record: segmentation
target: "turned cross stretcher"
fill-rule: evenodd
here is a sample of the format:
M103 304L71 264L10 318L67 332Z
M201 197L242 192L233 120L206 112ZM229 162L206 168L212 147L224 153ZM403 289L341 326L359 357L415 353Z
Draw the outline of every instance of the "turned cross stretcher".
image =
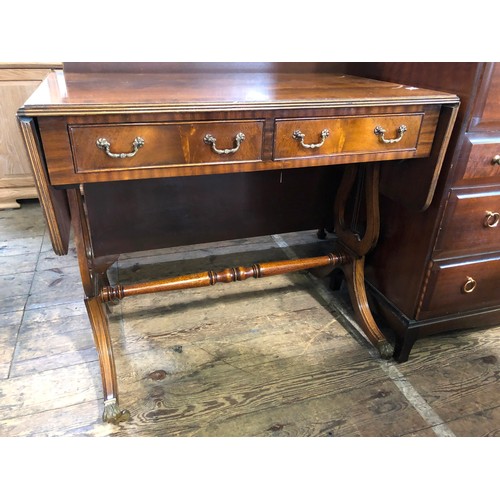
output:
M325 72L296 70L300 65L274 71L237 65L224 67L196 65L137 68L132 65L66 65L64 71L54 71L18 112L55 253L67 254L70 229L73 228L86 305L99 357L104 395L104 421L117 422L130 416L118 406L118 385L105 305L133 295L164 292L263 277L320 267L327 271L342 268L359 325L384 358L392 357L393 348L378 328L370 312L364 284L364 258L377 242L380 224L378 206L380 188L391 197L416 210L424 210L430 204L459 101L449 94ZM120 254L168 247L304 230L325 230L334 230L337 240L330 253L317 257L256 264L134 284L110 284L106 272ZM403 175L416 185L401 197L391 189L391 176Z

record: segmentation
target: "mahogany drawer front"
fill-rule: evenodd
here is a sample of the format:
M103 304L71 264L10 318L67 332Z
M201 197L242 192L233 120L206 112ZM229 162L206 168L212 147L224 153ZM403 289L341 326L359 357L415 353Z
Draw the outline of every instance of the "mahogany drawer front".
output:
M496 251L500 251L500 191L459 190L451 192L441 230L437 239L435 250L448 255L458 255Z
M479 260L443 261L433 263L424 299L416 319L424 319L441 315L453 314L493 306L500 302L500 288L498 284L500 280L500 256L496 256Z
M362 162L422 158L436 161L430 154L434 142L441 143L441 134L435 142L436 129L441 116L442 105L428 104L419 106L371 107L336 109L325 119L316 110L286 111L267 110L243 113L215 113L214 118L182 113L149 116L145 114L84 117L49 116L40 118L38 122L51 184L59 186L71 186L83 183L199 175L206 175L321 166ZM300 142L309 143L309 127L317 131L318 126L333 126L322 148L305 148ZM276 158L280 139L285 136L288 144L292 141L295 152ZM296 125L300 126L305 135L304 141L298 141L292 137ZM387 131L382 135L374 134L377 126ZM402 124L407 128L399 137L398 129ZM208 135L216 140L215 144L205 141ZM239 134L245 135L243 141L236 141ZM324 154L324 147L329 147L330 151ZM331 148L333 138L338 142ZM284 134L288 126L290 133Z
M464 148L464 151L469 152L464 174L462 179L486 179L497 182L500 178L500 135L490 136L479 136L469 135L467 138L468 142Z
M275 128L274 159L289 159L316 156L326 156L348 154L355 154L378 153L416 150L418 143L424 114L420 113L410 114L338 117L332 118L319 118L288 120L276 120ZM374 133L376 128L385 130L383 138L381 133ZM400 126L404 126L407 130L401 131ZM327 136L322 136L322 131L326 131ZM302 145L299 133L303 134ZM383 142L387 141L396 140L391 142Z
M165 166L261 161L264 121L250 121L194 122L152 123L100 125L69 125L69 131L71 146L76 172L83 172ZM122 157L111 157L104 148L97 145L97 140L105 140L109 146L108 150L111 155L119 155L123 153ZM204 138L211 137L215 140L213 145ZM134 142L138 140L144 143L138 147ZM214 149L220 150L218 154Z

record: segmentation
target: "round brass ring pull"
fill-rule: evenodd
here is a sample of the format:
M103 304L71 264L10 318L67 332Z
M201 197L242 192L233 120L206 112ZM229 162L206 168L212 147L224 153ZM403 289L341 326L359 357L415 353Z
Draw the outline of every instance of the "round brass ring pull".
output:
M497 227L500 221L500 213L496 212L487 211L485 216L484 218L483 225L486 227L492 228Z
M374 134L378 136L379 136L379 140L385 144L391 144L399 142L403 137L403 136L407 130L407 129L406 125L400 125L397 130L397 137L393 139L386 139L384 135L387 131L380 126L376 126L374 130Z
M462 289L464 293L472 293L475 289L477 285L477 282L471 277L467 276L467 280L465 284L463 285Z
M136 137L132 143L133 151L128 153L113 153L110 151L111 145L106 138L99 138L96 142L96 146L100 149L104 150L106 154L110 157L115 158L129 158L135 156L139 149L143 147L145 143L144 139L140 137Z

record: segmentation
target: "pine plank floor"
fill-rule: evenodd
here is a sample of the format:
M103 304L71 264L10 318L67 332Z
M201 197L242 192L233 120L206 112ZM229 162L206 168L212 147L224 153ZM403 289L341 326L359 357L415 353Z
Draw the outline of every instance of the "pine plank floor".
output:
M344 292L328 291L325 282L307 272L180 292L127 298L112 309L111 324L122 407L131 410L131 421L117 425L101 423L102 397L98 360L83 302L83 295L74 248L64 258L53 255L38 202L23 202L22 209L0 211L0 437L29 436L352 436L500 436L500 328L458 331L417 341L407 364L383 361L354 326ZM327 248L328 242L317 242L314 232L274 236L122 256L110 271L112 281L126 282L286 258L290 253L301 256L318 253L317 245Z

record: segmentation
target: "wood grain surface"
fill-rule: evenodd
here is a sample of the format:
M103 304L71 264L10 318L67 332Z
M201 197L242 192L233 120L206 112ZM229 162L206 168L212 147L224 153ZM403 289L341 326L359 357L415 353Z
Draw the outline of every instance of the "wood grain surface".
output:
M382 105L394 102L409 104L425 104L437 101L458 102L455 96L441 92L333 73L249 73L232 72L210 73L148 73L146 79L142 73L75 73L68 76L59 70L51 73L20 110L21 115L48 115L106 113L161 111L182 111L262 108L267 105L274 109L315 106L320 107L344 106L355 101L360 105Z

